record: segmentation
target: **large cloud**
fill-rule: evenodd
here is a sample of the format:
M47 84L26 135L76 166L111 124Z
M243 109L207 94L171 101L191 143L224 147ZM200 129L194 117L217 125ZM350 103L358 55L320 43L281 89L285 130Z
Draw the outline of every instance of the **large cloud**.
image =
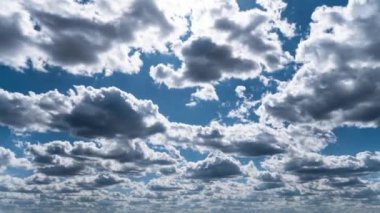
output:
M53 91L41 94L30 93L29 95L25 95L18 93L11 93L0 89L0 123L20 131L64 131L79 136L87 137L122 138L128 139L141 138L157 133L164 132L166 119L158 112L158 107L150 101L137 99L132 95L115 88L109 88L95 89L91 87L84 87L80 86L71 91L66 95Z
M210 82L215 82L219 80L227 73L231 74L236 73L237 75L247 73L253 69L257 69L258 65L251 60L239 58L233 56L231 47L224 45L218 45L208 38L200 38L195 40L194 40L187 45L183 47L182 51L183 59L185 64L182 73L176 73L177 71L168 70L167 66L160 65L152 70L152 76L158 80L156 81L162 82L169 81L176 85L173 87L181 87L186 80L197 83Z
M380 104L379 99L380 87L377 82L380 78L379 71L380 40L377 34L380 26L379 17L380 6L379 2L374 0L358 1L353 0L345 7L320 7L313 13L311 27L310 36L299 44L296 57L297 61L303 64L292 80L280 89L279 93L265 97L260 112L263 118L270 120L272 116L284 120L303 123L314 122L321 122L327 127L344 125L371 126L378 126L380 122Z
M233 78L238 79L246 79L255 78L259 76L261 72L267 71L272 72L282 68L290 61L291 56L282 49L278 31L288 36L292 36L293 26L281 18L280 13L287 5L278 0L276 6L268 5L264 2L259 2L260 6L256 8L246 11L240 11L236 2L232 1L221 1L215 0L206 5L200 2L193 2L192 7L192 12L190 18L191 25L190 26L191 33L188 39L173 46L174 54L181 60L182 64L179 68L173 67L173 65L161 64L151 67L150 72L151 77L158 83L167 85L170 88L203 87L210 84L217 84L224 80ZM260 9L261 6L266 9Z
M58 66L71 73L82 75L91 75L104 72L108 75L114 72L134 73L138 72L142 64L140 57L141 52L161 51L167 52L166 43L174 42L184 32L186 25L184 17L185 13L179 8L173 12L167 9L177 5L165 0L159 5L154 0L125 1L121 2L97 1L92 1L86 4L79 4L72 0L68 0L46 3L35 0L22 1L2 2L1 6L7 10L0 12L1 22L0 41L0 63L19 69L27 68L31 64L35 69L46 70L46 65Z

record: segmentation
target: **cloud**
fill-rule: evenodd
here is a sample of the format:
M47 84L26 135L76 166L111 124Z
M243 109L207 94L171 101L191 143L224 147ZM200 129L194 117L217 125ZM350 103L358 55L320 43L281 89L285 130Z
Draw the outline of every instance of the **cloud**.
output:
M134 142L124 143L104 140L97 143L93 142L88 142L78 141L71 143L64 141L54 141L42 144L28 144L26 148L27 157L39 172L49 176L73 176L81 174L93 174L94 171L105 171L123 174L138 174L142 172L147 168L155 166L159 167L164 166L173 165L177 163L178 159L166 153L152 150L144 142Z
M38 173L36 173L31 176L27 177L25 181L26 181L27 184L32 185L47 185L56 182L58 182L58 179L54 177L48 176Z
M218 150L230 155L237 156L251 157L260 156L267 156L285 153L289 150L295 149L307 151L319 151L335 141L335 135L330 131L322 130L316 127L304 126L295 126L291 125L286 128L274 128L258 123L253 122L241 124L225 125L215 121L206 126L190 125L178 123L171 123L165 134L159 135L154 135L148 139L153 143L162 141L179 146L182 148L188 148L196 150L200 152L210 152Z
M83 180L78 181L77 184L80 187L87 190L92 190L97 189L103 187L111 186L123 182L123 179L115 175L109 174L100 174L94 177L86 178Z
M25 168L23 169L31 167L30 166L29 162L24 158L20 158L16 157L15 153L10 150L3 147L0 147L0 172L8 167Z
M344 155L340 156L326 156L315 153L292 153L289 155L282 155L274 156L263 162L263 167L271 171L284 172L290 173L295 175L302 181L307 181L325 178L365 176L372 173L376 173L380 171L380 161L379 152L361 152L353 156Z
M259 111L264 120L270 121L274 118L291 122L304 123L313 122L322 126L333 128L339 126L348 125L377 127L379 123L379 93L380 87L375 83L379 78L379 45L380 41L375 31L379 28L378 18L380 9L380 4L376 1L370 0L366 1L350 1L346 7L320 7L313 13L312 18L310 36L299 44L296 57L296 61L303 64L292 80L281 87L278 93L266 96L263 100L263 105Z
M241 85L239 85L235 88L235 92L238 98L243 98L245 97L244 93L246 92L246 87Z
M39 168L38 169L39 172L49 176L72 176L82 174L82 172L85 168L82 164L78 163L74 162L76 163L68 164L60 164L50 165Z
M97 89L90 87L77 86L74 90L70 90L67 96L56 91L51 91L46 93L38 94L31 93L27 95L0 90L0 123L20 131L38 131L42 132L51 131L58 131L67 132L79 136L90 138L98 137L109 138L122 138L127 139L142 138L154 134L164 132L166 119L158 112L158 107L150 101L137 99L132 95L115 88L107 88Z
M66 130L66 129L76 135L87 137L105 137L109 138L121 136L126 137L131 139L136 138L142 138L149 135L165 131L164 124L158 120L159 115L158 111L158 107L149 101L140 101L136 99L131 95L123 92L114 88L101 90L93 90L90 88L78 88L77 91L78 92L77 97L82 98L79 102L76 102L70 113L56 116L55 118L59 120L56 125L58 129ZM149 124L146 123L145 119L150 119L155 123Z
M279 188L284 187L285 185L282 179L281 175L275 173L265 172L259 172L256 178L259 180L259 185L258 183L255 187L254 186L255 190L262 191Z
M213 42L208 38L200 38L193 41L183 48L182 52L186 66L183 73L183 77L193 82L210 82L214 81L219 80L224 72L245 72L254 69L257 65L251 61L234 57L233 57L231 48L225 45L218 45Z
M57 66L73 74L82 75L92 75L103 72L110 76L113 72L134 73L138 72L143 63L140 58L141 52L167 51L166 44L173 42L180 37L186 27L184 14L175 14L166 10L174 4L166 3L157 6L156 1L150 0L117 2L97 1L92 1L85 4L80 4L70 0L65 0L53 5L51 3L43 5L39 1L31 0L26 2L20 1L7 2L2 3L3 8L13 8L0 14L2 20L0 24L1 28L0 35L1 40L0 49L4 49L1 55L0 63L21 70L31 65L35 69L45 71L50 66ZM162 43L157 42L159 39Z
M210 85L205 85L196 90L196 92L192 93L190 102L187 104L185 105L190 106L194 106L200 101L219 101L219 98L214 87Z
M229 178L238 176L243 174L243 173L240 167L242 165L238 161L230 157L224 155L216 154L210 154L205 160L194 163L189 163L187 170L188 176L191 178L205 180L209 180L223 178Z
M183 147L189 148L203 152L211 152L216 149L225 153L237 156L259 156L272 155L286 152L285 138L280 140L281 137L286 137L287 132L282 132L279 134L275 134L276 130L264 127L254 123L243 125L245 124L237 124L230 126L225 126L215 123L210 126L195 126L183 124L172 124L163 138L160 136L151 138L152 141L165 140Z
M77 86L65 93L55 90L38 94L31 92L23 94L0 89L0 125L11 129L11 140L17 141L17 149L0 148L0 210L7 212L62 212L148 212L157 211L176 212L179 208L183 212L304 212L306 208L312 212L377 212L380 192L380 152L366 151L351 155L326 155L324 148L337 141L333 131L335 127L349 125L378 127L377 83L379 62L377 30L379 4L373 0L351 1L344 7L321 7L314 12L310 35L302 40L296 53L297 71L293 79L283 83L270 73L284 69L294 59L282 47L286 39L294 37L294 26L287 21L283 12L287 4L280 0L257 0L253 9L241 11L235 1L214 0L208 1L190 0L183 2L169 0L93 1L61 1L17 0L0 2L0 64L20 70L31 68L45 71L57 66L73 74L92 76L104 72L107 76L114 72L137 73L142 65L141 54L167 54L178 58L181 64L153 64L149 72L154 81L172 88L193 88L188 105L193 107L201 101L224 101L228 94L222 94L217 88L229 89L236 94L236 103L224 102L219 117L204 126L172 122L159 112L159 107L150 100L141 100L130 94L114 87L100 88ZM44 141L53 131L74 136L74 141ZM275 94L264 94L262 99L248 93L255 89L276 90ZM236 84L249 85L244 80L258 78L264 84L248 88ZM231 84L221 85L230 79L236 79ZM252 121L255 112L261 121ZM279 88L272 88L271 81L276 82Z
M228 79L250 79L258 77L263 72L269 71L270 72L282 69L289 63L292 57L282 49L280 40L277 32L282 32L286 28L292 32L293 26L286 21L281 19L280 12L285 8L286 4L282 4L275 9L279 9L275 13L269 5L265 10L257 8L246 11L240 11L236 2L232 1L227 2L219 1L213 1L206 5L199 2L193 2L191 16L189 17L191 34L188 39L173 45L173 54L179 58L183 64L179 67L169 64L159 64L150 68L150 75L157 84L164 84L170 88L203 87L210 84L214 85ZM278 28L273 22L280 23L288 27L282 27ZM291 36L288 31L287 35Z
M242 122L250 122L250 121L249 117L254 114L254 109L259 105L260 101L258 100L254 100L252 96L246 96L244 93L246 92L246 88L240 85L235 88L235 93L236 95L239 99L236 104L235 103L236 108L231 110L227 115L228 118L232 118L237 119Z

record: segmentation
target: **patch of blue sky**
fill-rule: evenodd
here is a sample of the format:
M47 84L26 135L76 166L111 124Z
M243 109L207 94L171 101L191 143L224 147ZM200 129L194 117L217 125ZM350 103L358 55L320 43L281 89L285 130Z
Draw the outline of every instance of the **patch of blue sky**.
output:
M194 162L198 161L203 160L207 157L208 153L201 153L192 149L181 149L180 152L181 156L183 156L187 161Z
M251 10L249 9L256 8L263 8L254 0L237 0L238 6L239 4L239 9L242 11Z
M234 158L236 159L241 163L244 165L245 165L252 161L257 169L260 171L264 170L261 166L261 162L265 160L266 156L256 156L254 157L238 157Z
M11 176L16 177L23 178L28 177L34 174L35 173L31 170L27 170L23 168L18 168L8 167L5 171L6 174Z
M337 142L330 145L321 152L324 154L329 155L354 155L359 152L368 151L380 151L380 128L365 128L345 127L341 127L343 128L338 128L333 131L337 137Z

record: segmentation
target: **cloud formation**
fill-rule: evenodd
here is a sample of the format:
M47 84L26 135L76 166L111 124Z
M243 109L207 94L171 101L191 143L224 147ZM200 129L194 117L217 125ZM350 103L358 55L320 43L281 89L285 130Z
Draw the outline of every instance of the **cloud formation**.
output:
M246 11L241 11L236 2L232 1L227 2L215 0L206 5L199 2L193 2L191 7L192 11L190 18L191 22L190 28L191 34L188 39L173 45L173 51L176 57L181 60L180 68L170 64L159 64L150 68L150 75L156 83L165 85L170 88L204 87L206 85L215 85L228 79L248 79L257 78L262 72L271 72L280 70L286 66L290 61L292 57L289 53L283 50L279 36L279 32L289 37L293 35L293 26L280 16L281 11L286 7L279 0L276 5L268 5L264 2L257 2L261 7L256 8ZM274 22L280 25L273 25Z
M31 66L36 70L47 71L48 66L60 67L70 73L78 75L93 75L97 73L104 73L110 76L113 72L138 73L142 64L140 57L142 52L160 51L167 52L165 45L178 39L186 27L185 19L179 16L186 14L175 14L165 11L172 5L168 3L158 5L156 1L151 0L116 2L102 1L91 1L85 4L79 4L75 1L67 0L46 4L35 0L25 1L2 2L2 8L8 8L0 14L1 20L0 24L1 28L0 35L1 40L0 47L1 52L0 63L21 70ZM153 42L145 42L149 40Z
M189 173L190 178L198 179L207 180L218 178L227 178L242 175L242 173L239 162L233 159L223 155L215 154L210 154L205 160L198 162L194 164L189 164L189 167L187 169L187 173Z
M288 5L281 0L263 0L249 1L253 8L241 9L236 1L213 0L207 1L140 0L120 1L98 0L68 0L54 1L32 0L0 1L0 64L6 69L53 72L57 69L86 77L70 76L70 84L73 79L86 85L119 85L136 80L139 88L130 88L125 92L115 87L74 86L67 93L59 84L55 90L35 94L33 83L18 87L25 82L1 83L0 94L0 210L6 212L195 212L305 212L379 212L380 186L380 156L376 145L365 147L360 144L351 144L352 138L343 142L336 128L342 126L379 127L378 79L379 59L378 17L380 5L376 0L350 0L347 5L335 7L324 6L316 8L313 14L309 32L306 25L291 24L286 18L304 17L304 5L296 7L290 0ZM107 77L115 72L137 75L119 79ZM138 99L131 93L135 92L156 101ZM296 35L296 26L306 36L297 44L300 35ZM328 149L334 143L343 148L337 151L335 147ZM156 88L156 84L165 84L169 88ZM185 89L178 94L170 89ZM184 104L183 109L177 108L177 102ZM181 98L187 93L189 103ZM200 101L214 101L197 106ZM26 89L31 89L29 93L18 93ZM37 79L43 73L33 73ZM361 135L360 140L367 140L366 135ZM60 80L67 83L64 74Z
M376 31L379 27L378 19L380 7L378 1L367 0L369 1L350 1L346 7L320 7L313 13L310 34L307 38L298 45L296 61L303 64L291 81L282 86L278 93L266 96L263 100L263 104L259 112L265 120L273 120L273 117L291 122L304 123L314 122L333 127L345 125L366 126L375 127L379 126L379 86L376 82L379 77L379 39L376 35Z
M158 112L158 107L150 101L137 99L132 95L115 88L107 88L97 89L90 87L77 86L74 90L70 90L67 95L55 91L39 94L31 93L27 95L0 90L0 123L20 131L64 131L79 136L90 138L98 137L111 138L123 138L127 139L142 138L157 133L164 132L166 119Z

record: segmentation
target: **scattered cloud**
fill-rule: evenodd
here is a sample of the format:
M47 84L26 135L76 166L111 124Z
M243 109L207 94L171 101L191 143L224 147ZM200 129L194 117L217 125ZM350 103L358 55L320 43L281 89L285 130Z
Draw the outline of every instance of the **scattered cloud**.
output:
M181 212L303 212L378 212L380 193L380 155L375 146L366 147L341 140L336 130L340 127L379 127L380 119L379 84L380 50L379 27L380 2L373 0L349 0L347 5L335 6L321 6L314 9L310 26L300 25L295 18L304 17L291 2L258 0L250 2L252 8L240 10L241 2L218 0L205 1L141 0L118 1L100 0L69 0L53 1L31 0L0 1L0 63L3 69L24 72L12 75L50 75L58 70L73 74L68 83L73 88L68 90L58 85L56 89L36 90L32 83L11 81L0 85L0 210L6 212L150 212L156 211ZM109 76L116 72L126 74L140 74L119 80ZM143 81L139 88L115 87L135 81ZM167 100L178 102L190 108L178 109ZM201 116L218 115L204 123ZM212 106L202 107L201 101L213 101ZM78 81L81 86L74 86L71 79L87 79ZM136 92L147 99L140 99L131 94ZM300 30L305 37L298 42ZM361 140L367 140L366 135L361 135ZM69 81L62 75L62 82ZM190 97L181 98L184 93ZM158 88L161 84L168 88Z

